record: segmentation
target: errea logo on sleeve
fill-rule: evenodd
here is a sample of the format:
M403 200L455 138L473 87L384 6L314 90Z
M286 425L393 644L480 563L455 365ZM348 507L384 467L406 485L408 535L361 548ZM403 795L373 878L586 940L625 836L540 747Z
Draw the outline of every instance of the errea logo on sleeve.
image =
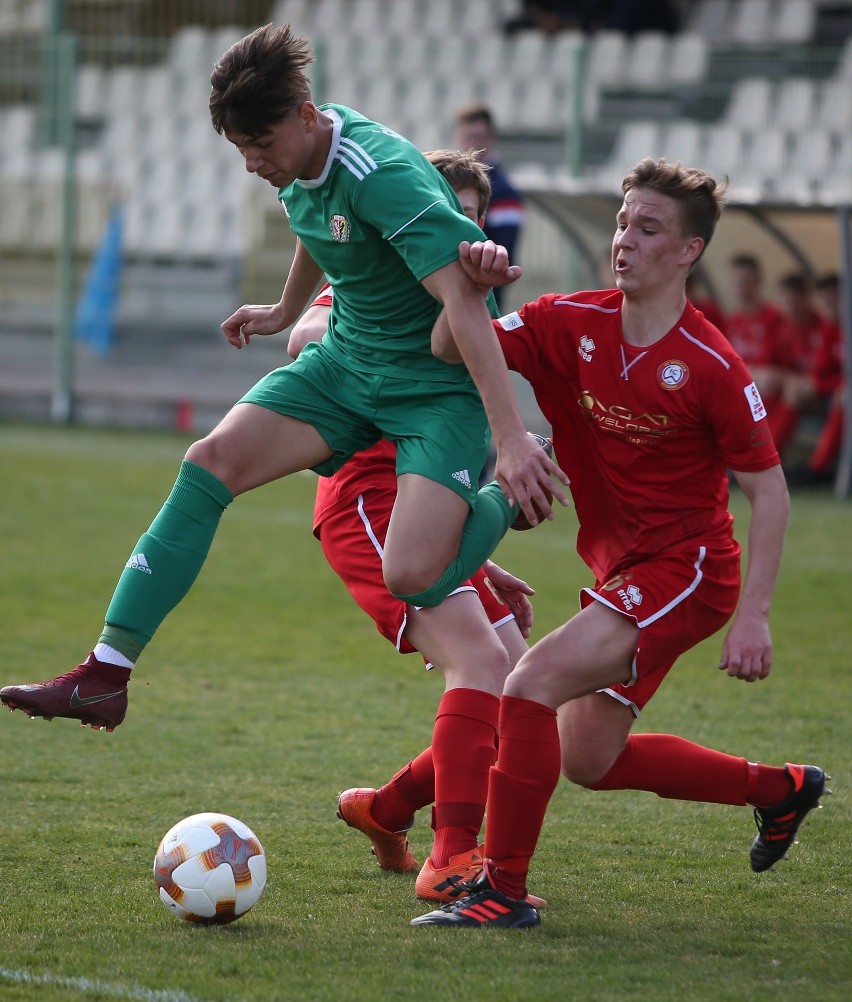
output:
M767 416L766 409L756 385L753 381L743 389L747 401L751 410L752 415L755 422L759 421Z
M497 321L504 330L510 330L519 328L525 325L517 310L500 318Z

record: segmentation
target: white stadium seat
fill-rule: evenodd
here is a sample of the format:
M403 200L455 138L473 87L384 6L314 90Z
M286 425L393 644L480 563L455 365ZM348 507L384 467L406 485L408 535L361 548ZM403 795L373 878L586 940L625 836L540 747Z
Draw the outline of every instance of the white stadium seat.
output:
M795 43L803 44L809 41L813 33L816 19L816 10L812 0L780 0L771 22L771 36L773 41L786 44Z
M771 0L739 0L733 5L730 32L731 39L736 43L748 45L763 44L769 42L772 37L772 7Z
M708 58L708 40L700 34L692 32L682 32L675 36L671 43L668 71L669 83L674 86L680 86L697 83L703 79L707 70Z
M725 115L725 120L740 127L755 128L769 122L772 102L772 85L768 79L761 77L748 77L737 81L732 88L730 100Z
M817 86L814 80L803 77L791 77L780 82L774 96L773 111L773 120L776 125L792 130L804 129L813 122L816 109Z
M703 166L701 162L702 150L702 129L698 123L688 120L675 120L665 127L658 144L658 154L673 163L679 161L688 166Z

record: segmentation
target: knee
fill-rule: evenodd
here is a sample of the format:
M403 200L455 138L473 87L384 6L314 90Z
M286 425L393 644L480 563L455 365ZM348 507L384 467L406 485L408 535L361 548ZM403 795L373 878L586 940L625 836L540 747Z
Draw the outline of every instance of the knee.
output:
M214 468L216 457L215 443L208 436L191 444L187 450L185 457L187 461L192 463L218 475Z
M435 607L443 601L448 591L437 586L441 572L422 564L410 564L396 565L383 562L383 578L388 591L397 598L417 607Z
M233 462L229 460L228 453L212 434L193 443L187 450L185 460L201 467L211 473L226 485L235 496L240 492L235 475L236 471Z
M602 756L589 751L575 753L571 750L563 748L562 757L562 775L573 784L592 790L603 789L602 783L613 768L614 762L611 756Z
M395 597L403 599L415 605L425 605L426 603L414 601L408 596L415 596L428 590L435 581L435 577L427 574L415 568L395 568L383 567L383 573L384 581L387 588Z

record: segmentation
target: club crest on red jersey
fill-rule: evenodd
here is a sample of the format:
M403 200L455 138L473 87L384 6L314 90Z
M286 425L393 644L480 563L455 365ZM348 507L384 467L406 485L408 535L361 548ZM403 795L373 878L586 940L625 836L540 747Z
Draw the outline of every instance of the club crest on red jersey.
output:
M684 362L677 360L669 360L659 366L657 373L657 378L660 386L665 389L670 391L679 389L683 387L689 379L690 371L688 367Z

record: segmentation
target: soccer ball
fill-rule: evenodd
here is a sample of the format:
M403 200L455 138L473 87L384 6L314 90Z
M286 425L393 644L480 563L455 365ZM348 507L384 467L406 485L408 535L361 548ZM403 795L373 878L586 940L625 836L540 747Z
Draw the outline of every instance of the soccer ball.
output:
M155 857L153 871L161 900L174 915L186 920L203 924L224 924L236 920L257 903L265 887L267 874L265 853L258 839L247 825L229 815L206 812L187 817L173 826L163 837Z

